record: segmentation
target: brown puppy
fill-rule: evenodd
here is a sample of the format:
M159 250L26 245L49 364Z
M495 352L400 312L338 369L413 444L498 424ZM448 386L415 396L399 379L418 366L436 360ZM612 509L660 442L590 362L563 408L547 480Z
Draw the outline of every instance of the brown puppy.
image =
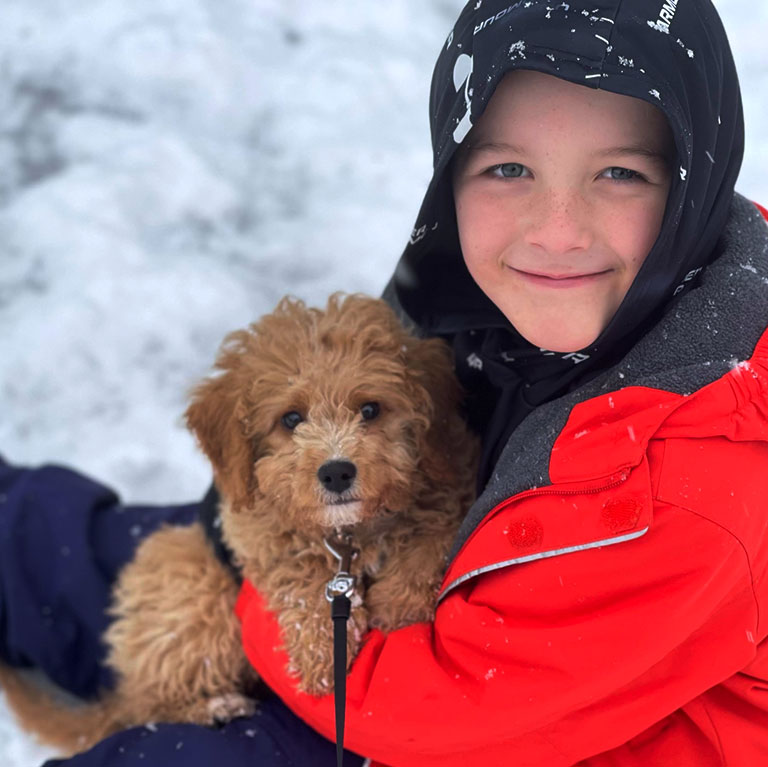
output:
M221 497L222 534L245 578L253 582L279 617L286 648L303 689L320 694L332 690L331 622L325 592L338 564L323 542L334 530L349 533L359 553L351 565L357 581L348 633L348 657L351 662L368 627L390 630L431 617L448 547L472 498L477 447L459 414L460 391L453 375L450 351L442 341L410 336L384 302L360 296L333 297L324 311L306 308L301 302L284 299L273 313L225 340L216 364L218 373L195 388L185 417L211 462ZM85 748L119 728L156 721L210 723L252 712L254 703L246 696L255 677L243 653L233 608L238 588L231 574L214 555L200 524L163 529L146 538L117 581L112 612L115 619L107 633L108 661L117 673L118 687L97 702L73 710L58 706L7 670L1 676L9 701L26 727L69 751Z

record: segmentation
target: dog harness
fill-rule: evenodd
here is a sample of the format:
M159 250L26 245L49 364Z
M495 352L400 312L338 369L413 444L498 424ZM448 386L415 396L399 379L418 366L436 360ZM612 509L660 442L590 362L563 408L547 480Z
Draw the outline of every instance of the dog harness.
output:
M241 570L234 560L233 554L223 539L221 531L221 519L219 511L220 496L214 484L212 484L201 503L198 512L198 520L203 527L207 539L211 546L213 551L217 558L230 572L237 583L242 585L243 577Z

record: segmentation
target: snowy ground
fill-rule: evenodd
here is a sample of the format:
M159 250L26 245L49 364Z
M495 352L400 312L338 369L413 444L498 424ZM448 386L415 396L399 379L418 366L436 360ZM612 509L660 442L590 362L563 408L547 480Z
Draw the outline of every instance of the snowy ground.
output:
M180 420L188 387L208 369L223 334L264 314L287 292L319 305L332 290L380 292L410 231L431 168L426 104L433 60L462 2L458 0L389 0L385 3L212 0L3 0L0 22L0 453L12 462L32 465L52 461L71 465L116 487L128 501L185 501L201 496L211 476ZM747 155L739 189L752 198L768 202L768 53L764 44L768 6L747 0L718 1L742 75L748 131ZM34 767L49 753L20 734L0 702L0 765Z

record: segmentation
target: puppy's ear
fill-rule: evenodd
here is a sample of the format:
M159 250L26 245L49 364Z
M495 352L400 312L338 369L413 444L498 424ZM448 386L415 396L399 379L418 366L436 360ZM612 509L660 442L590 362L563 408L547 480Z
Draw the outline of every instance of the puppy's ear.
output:
M234 510L245 505L255 488L254 466L256 451L253 439L245 435L245 414L242 402L242 380L236 369L226 369L226 362L221 357L216 366L225 369L224 374L204 380L193 389L191 403L185 413L186 424L196 436L200 445L212 464L216 484L221 493L231 503Z
M404 345L407 369L413 385L411 396L418 410L428 415L429 423L420 440L421 468L433 482L452 482L455 478L457 462L464 459L452 452L467 444L467 427L459 413L462 392L455 375L451 350L445 342L437 338L425 339L409 337Z

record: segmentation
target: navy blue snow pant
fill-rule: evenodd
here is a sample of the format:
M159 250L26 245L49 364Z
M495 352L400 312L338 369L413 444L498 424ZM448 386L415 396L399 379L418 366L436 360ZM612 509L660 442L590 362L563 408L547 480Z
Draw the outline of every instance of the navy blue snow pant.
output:
M105 610L109 603L111 586L121 566L130 560L138 541L164 523L188 524L196 518L198 504L162 507L124 507L108 488L70 470L52 466L35 469L14 468L0 459L0 657L10 665L39 667L61 687L85 699L114 682L104 662L105 649L100 640L108 622ZM71 759L48 761L46 767L208 767L215 764L237 767L334 767L336 747L297 718L274 696L262 701L255 716L237 719L219 728L177 724L161 724L134 728L111 736L90 750ZM363 760L352 753L345 753L344 767L360 767Z

